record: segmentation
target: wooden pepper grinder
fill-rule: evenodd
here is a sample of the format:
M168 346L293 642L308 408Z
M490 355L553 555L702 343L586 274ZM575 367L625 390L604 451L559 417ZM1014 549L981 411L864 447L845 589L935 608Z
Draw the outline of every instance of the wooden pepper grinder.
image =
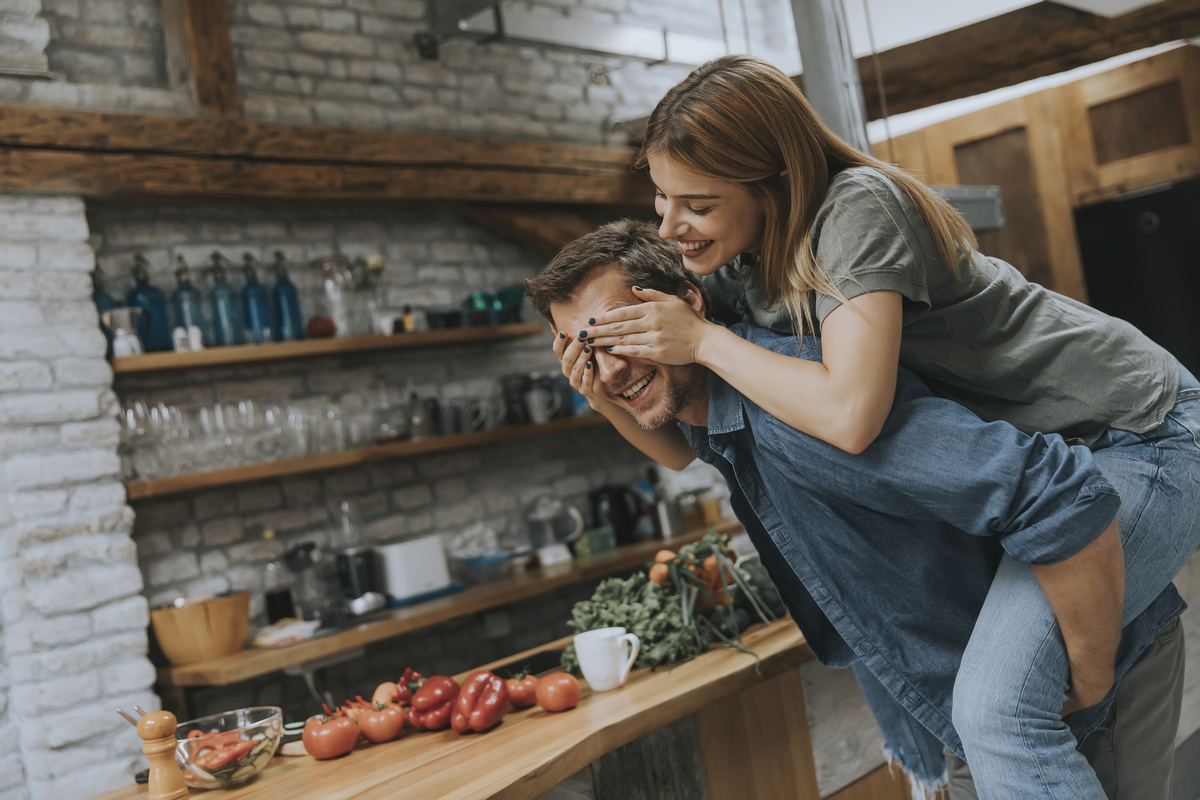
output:
M177 718L170 711L150 711L140 719L137 725L138 736L144 741L143 750L149 761L148 800L180 800L187 797L189 791L175 759Z

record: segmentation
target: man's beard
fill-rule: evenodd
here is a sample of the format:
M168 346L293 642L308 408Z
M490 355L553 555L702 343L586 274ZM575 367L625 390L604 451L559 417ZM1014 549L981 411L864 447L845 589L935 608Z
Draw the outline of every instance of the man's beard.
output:
M648 418L638 414L632 409L627 409L641 428L648 431L653 431L676 421L680 412L696 401L707 378L707 371L694 363L680 367L672 367L671 378L667 378L666 367L659 367L659 376L663 379L666 386L665 399L662 410ZM682 376L684 380L677 380Z

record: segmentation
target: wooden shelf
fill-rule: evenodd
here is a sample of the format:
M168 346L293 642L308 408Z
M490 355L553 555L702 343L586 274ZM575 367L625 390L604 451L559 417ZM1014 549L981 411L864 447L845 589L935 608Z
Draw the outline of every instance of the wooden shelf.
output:
M408 607L388 610L359 625L325 636L282 648L245 650L223 658L181 666L163 667L158 670L158 683L163 687L221 686L252 678L377 642L469 614L493 608L560 588L634 568L653 559L654 553L663 548L676 549L700 538L706 530L696 530L668 540L654 539L621 547L609 552L546 567L531 569L509 577L470 586L463 591ZM719 532L729 534L744 530L736 520L723 520L716 527Z
M127 500L132 501L191 491L291 475L336 469L377 461L441 452L544 434L607 425L607 420L600 414L560 419L545 423L513 425L488 430L379 445L334 453L321 454L194 473L130 481L126 485Z
M202 367L228 366L278 360L381 351L503 341L547 333L547 328L541 323L514 324L427 331L386 336L382 335L316 339L292 342L210 348L199 352L175 353L152 353L114 358L112 364L116 376Z

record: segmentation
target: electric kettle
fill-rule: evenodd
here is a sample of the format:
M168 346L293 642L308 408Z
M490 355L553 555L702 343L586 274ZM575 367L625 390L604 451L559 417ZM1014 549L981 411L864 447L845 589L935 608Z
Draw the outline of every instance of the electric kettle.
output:
M584 523L581 514L576 508L566 505L552 493L546 491L539 494L527 505L524 515L531 546L537 551L540 563L546 565L568 561L572 558L566 544L578 538L584 530Z

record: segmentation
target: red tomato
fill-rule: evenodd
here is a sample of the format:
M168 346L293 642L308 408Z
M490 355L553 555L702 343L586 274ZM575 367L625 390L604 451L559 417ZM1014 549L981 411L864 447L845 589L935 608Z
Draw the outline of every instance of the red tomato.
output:
M536 675L519 675L506 680L510 700L514 707L521 708L532 706L537 703L536 692L539 681Z
M540 678L536 688L536 698L539 705L547 711L556 712L568 710L574 708L579 702L581 690L577 679L568 673L559 671Z
M402 730L405 719L405 712L400 706L392 704L375 704L372 710L366 712L359 718L358 723L363 735L371 742L379 743L389 741L396 738Z
M341 715L330 717L318 715L307 720L302 732L302 741L307 752L318 760L335 758L350 752L357 742L360 731L356 721Z

